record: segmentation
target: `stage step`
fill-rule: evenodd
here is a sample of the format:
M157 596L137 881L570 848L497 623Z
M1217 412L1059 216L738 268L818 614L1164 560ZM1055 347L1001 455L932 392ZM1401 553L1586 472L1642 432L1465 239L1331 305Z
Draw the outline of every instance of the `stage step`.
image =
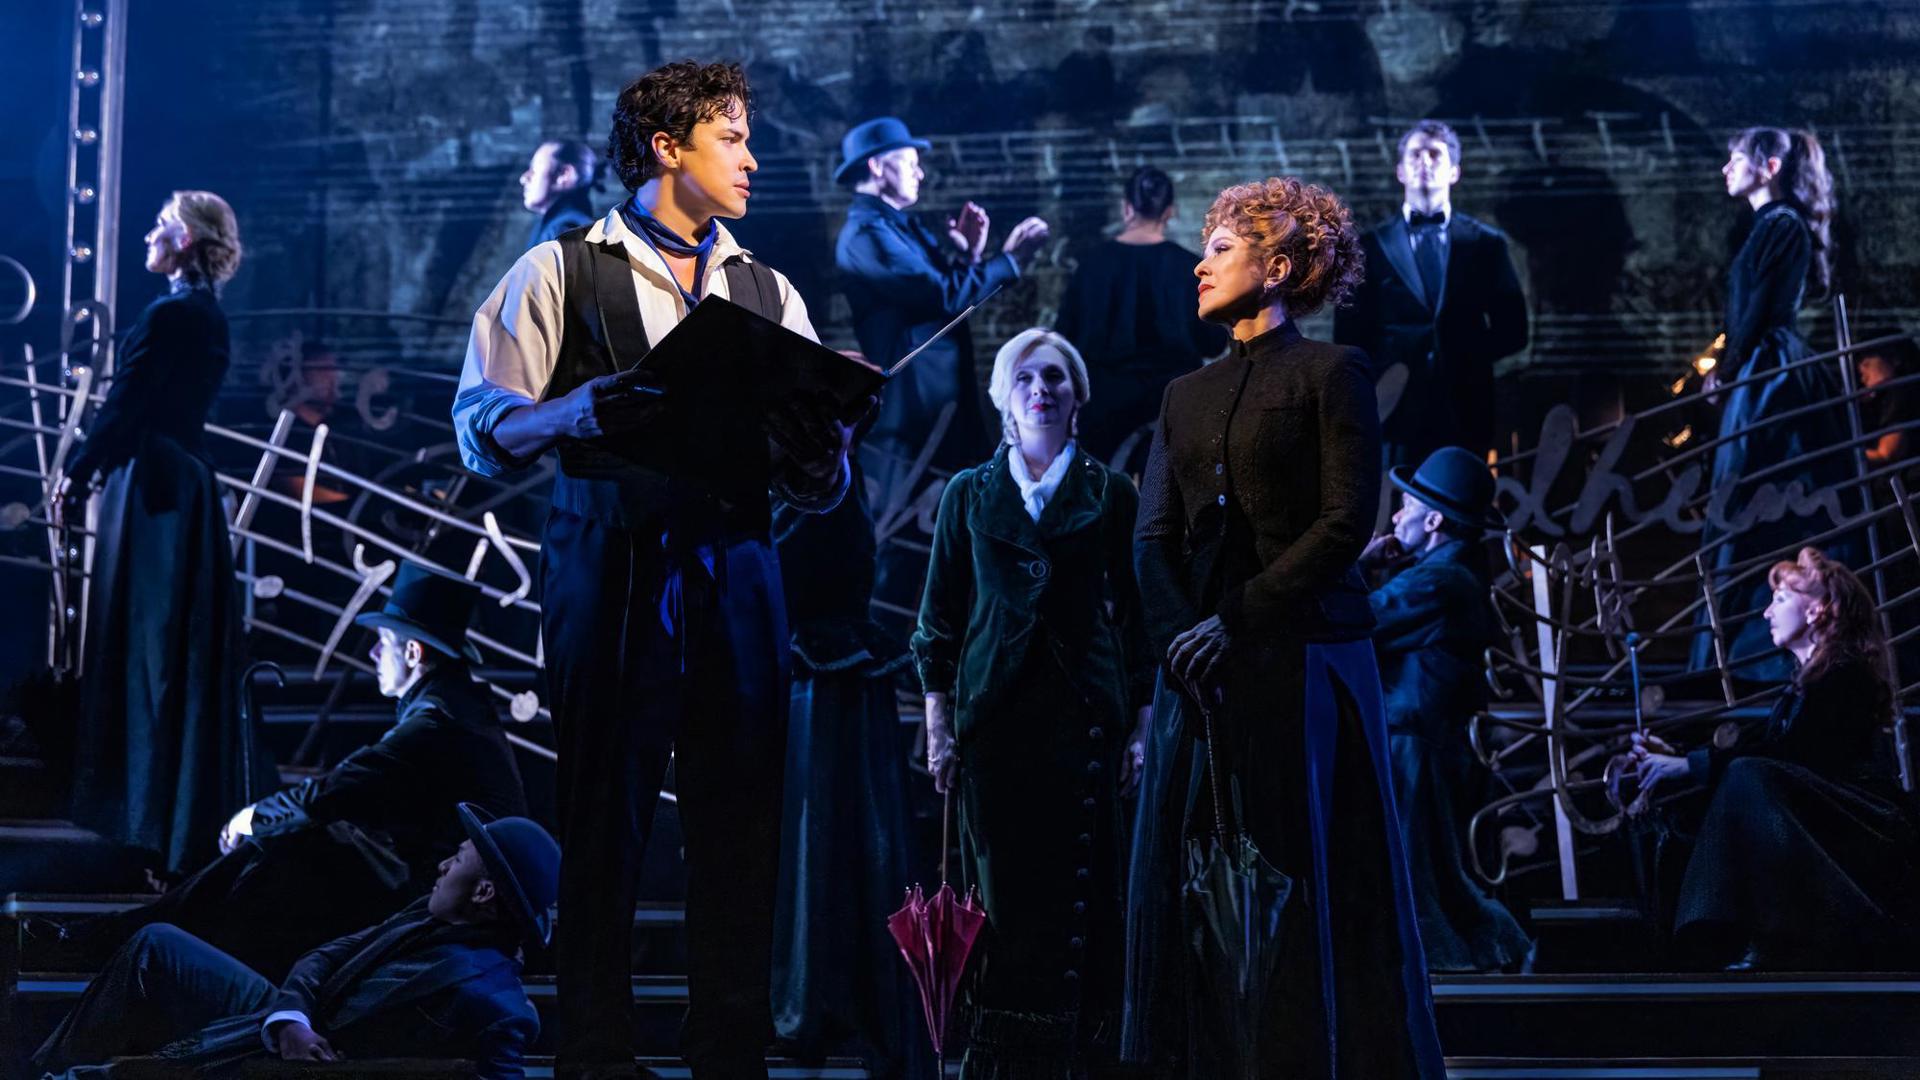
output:
M95 833L60 819L0 819L0 892L63 891L111 892L135 890L146 884L141 862L119 846Z
M155 894L12 893L0 900L0 933L6 936L14 950L11 971L92 971L103 965L117 943L83 946L74 939L91 921L139 908L157 899ZM684 972L686 964L684 907L677 902L646 902L636 905L632 938L633 972L644 975L670 975ZM554 967L550 950L533 946L526 951L525 970L528 975L550 975Z
M1453 1057L1561 1060L1712 1059L1737 1062L1767 1059L1920 1058L1920 977L1909 974L1825 974L1789 975L1746 973L1703 975L1523 975L1437 976L1433 983L1442 1044Z
M1920 1058L1831 1058L1727 1060L1723 1059L1655 1059L1649 1058L1590 1060L1546 1059L1447 1059L1448 1080L1911 1080L1920 1074Z

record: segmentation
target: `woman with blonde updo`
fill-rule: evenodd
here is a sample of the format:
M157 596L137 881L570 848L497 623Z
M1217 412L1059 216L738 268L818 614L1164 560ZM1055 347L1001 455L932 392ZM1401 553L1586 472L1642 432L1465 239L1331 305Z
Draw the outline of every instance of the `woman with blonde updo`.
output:
M83 427L87 435L60 484L55 513L79 515L87 495L97 491L95 550L87 611L81 717L76 735L73 820L145 853L163 877L193 870L214 856L221 828L234 810L250 801L244 777L257 764L243 747L238 706L242 627L226 514L202 431L229 364L229 331L215 292L238 268L242 250L233 210L217 194L179 191L164 205L147 237L146 268L167 278L171 287L136 319L122 340L104 403Z
M1229 328L1234 344L1227 357L1168 385L1142 490L1135 554L1149 636L1162 663L1132 855L1123 1051L1157 1076L1286 1078L1387 1077L1438 1080L1443 1072L1407 873L1396 824L1367 589L1357 567L1378 503L1380 432L1367 357L1357 350L1303 338L1295 320L1345 298L1363 276L1361 249L1348 208L1330 191L1287 177L1225 189L1206 216L1197 282L1198 315ZM1205 928L1189 925L1181 897L1187 840L1214 836L1216 805L1292 885L1278 916L1277 970L1267 979L1254 1033L1220 1016L1219 972L1202 969L1188 946Z
M1772 644L1786 652L1796 671L1761 729L1743 734L1731 747L1708 744L1683 756L1655 736L1635 734L1633 756L1642 788L1685 781L1712 789L1677 900L1675 938L1697 960L1730 965L1728 970L1905 968L1919 958L1920 834L1909 797L1900 789L1886 731L1896 706L1886 663L1886 645L1872 595L1852 570L1810 546L1770 569L1772 595L1763 615Z

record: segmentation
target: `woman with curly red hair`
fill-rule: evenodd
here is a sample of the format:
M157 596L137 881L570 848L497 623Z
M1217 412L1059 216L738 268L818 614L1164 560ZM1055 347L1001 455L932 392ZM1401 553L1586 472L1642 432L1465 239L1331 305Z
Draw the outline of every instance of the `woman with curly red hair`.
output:
M1762 729L1725 748L1709 744L1682 757L1654 736L1636 736L1634 753L1642 786L1689 779L1713 791L1680 891L1675 919L1675 938L1697 957L1723 963L1737 955L1729 970L1827 968L1844 970L1906 964L1915 959L1916 923L1913 911L1920 883L1920 838L1909 801L1899 787L1883 735L1895 705L1886 666L1886 646L1871 594L1851 569L1809 546L1768 573L1773 595L1764 613L1774 644L1788 652L1798 668Z
M1149 633L1164 658L1132 857L1124 1051L1159 1075L1308 1078L1354 1076L1436 1079L1444 1074L1392 799L1367 589L1356 567L1378 504L1380 433L1367 358L1358 350L1305 339L1295 320L1349 294L1364 273L1361 249L1348 208L1329 191L1286 177L1227 188L1205 216L1203 261L1196 267L1198 314L1230 329L1235 345L1226 358L1169 384L1142 491L1135 555ZM1186 842L1215 835L1216 806L1228 832L1243 832L1292 887L1277 914L1277 962L1252 1033L1233 1029L1202 991L1223 976L1192 957L1182 904Z

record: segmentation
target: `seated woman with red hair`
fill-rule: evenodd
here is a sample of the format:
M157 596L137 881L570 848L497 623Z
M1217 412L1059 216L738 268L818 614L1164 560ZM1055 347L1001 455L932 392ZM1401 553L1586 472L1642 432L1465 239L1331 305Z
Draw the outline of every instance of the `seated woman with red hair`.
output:
M1870 592L1849 568L1809 546L1768 574L1773 594L1765 613L1774 644L1791 652L1798 670L1759 734L1728 748L1707 745L1681 757L1656 737L1635 735L1634 755L1643 787L1685 778L1712 788L1712 795L1681 887L1674 927L1679 942L1721 962L1746 950L1729 969L1856 969L1904 963L1913 957L1920 844L1908 797L1901 791L1881 738L1893 706L1884 642Z

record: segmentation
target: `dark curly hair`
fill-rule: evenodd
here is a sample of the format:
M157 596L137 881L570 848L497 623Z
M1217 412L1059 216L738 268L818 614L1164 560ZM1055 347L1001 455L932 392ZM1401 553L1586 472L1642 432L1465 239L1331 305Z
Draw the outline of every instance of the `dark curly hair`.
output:
M1280 287L1290 317L1310 315L1329 303L1338 304L1346 300L1364 279L1364 254L1349 208L1329 190L1288 176L1232 186L1219 193L1206 215L1201 234L1202 241L1221 225L1250 241L1271 272L1277 273L1282 259L1289 265Z
M689 59L658 67L625 86L616 98L608 141L607 159L627 190L635 191L662 170L650 144L654 134L663 132L682 144L689 142L694 127L719 115L731 115L736 101L750 114L753 100L746 76L739 63L703 65Z
M1779 158L1782 166L1772 182L1774 192L1800 212L1811 234L1814 250L1809 276L1817 294L1829 294L1832 287L1832 251L1831 226L1836 208L1833 178L1826 165L1823 150L1816 136L1807 130L1755 127L1740 131L1728 140L1729 153L1739 152L1757 165L1771 158Z

